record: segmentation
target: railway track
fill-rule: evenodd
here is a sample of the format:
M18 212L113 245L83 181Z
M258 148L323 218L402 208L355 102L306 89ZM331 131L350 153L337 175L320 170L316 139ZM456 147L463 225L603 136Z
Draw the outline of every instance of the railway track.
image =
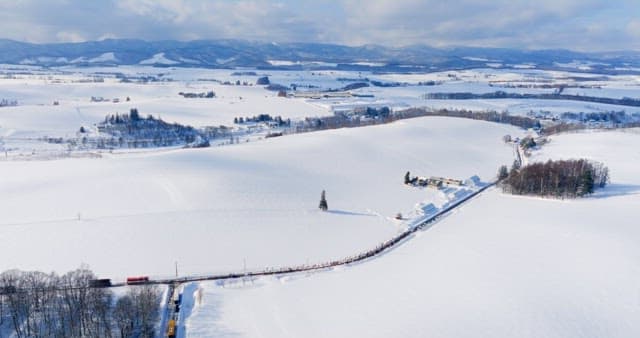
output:
M390 250L399 245L406 240L413 234L436 222L456 208L488 189L496 185L497 180L483 187L471 194L448 206L439 212L413 227L406 230L372 249L359 254L342 259L313 265L305 265L258 271L207 276L174 278L163 280L151 280L145 283L152 284L169 284L172 292L179 284L191 282L234 279L241 278L288 274L313 271L319 271L335 267L361 262L373 258ZM161 326L164 330L164 337L175 337L175 326L179 319L176 315L173 323L167 323Z
M201 281L205 281L234 279L246 277L253 277L277 275L322 270L330 268L361 262L379 255L388 251L399 245L413 234L436 222L438 220L466 202L490 188L496 185L498 181L492 182L469 195L453 203L419 224L400 233L390 239L367 251L341 259L317 264L285 267L263 270L204 276L198 276L151 280L142 284L176 284Z
M152 279L134 283L118 282L103 286L98 286L95 288L111 288L122 287L128 285L172 285L176 288L179 284L191 282L204 281L224 280L251 277L269 276L322 270L361 262L375 257L390 250L399 245L413 234L434 223L461 205L490 188L496 185L497 181L490 183L465 197L453 203L415 226L408 229L398 234L390 239L367 251L351 256L336 260L310 265L303 265L284 267L262 270L199 276L190 276L160 279ZM88 286L77 286L79 287L58 288L47 290L38 289L40 291L58 291L78 289L84 289ZM29 292L32 290L24 289L5 291L0 291L0 295L12 293Z
M415 233L429 226L448 214L455 209L490 188L496 185L497 181L485 186L446 207L415 226L411 227L373 248L355 255L336 260L310 265L303 265L277 268L273 269L201 276L190 276L162 279L152 279L131 283L121 282L100 286L88 286L99 288L114 288L129 285L168 285L167 297L163 301L166 305L160 324L161 330L159 334L165 337L176 337L179 318L177 311L174 294L181 284L190 282L224 280L288 274L315 271L320 271L336 267L362 262L380 255L391 250L410 238ZM8 292L0 290L0 295L11 293L22 293L32 291L27 289L19 289ZM87 287L80 286L78 287L60 288L48 290L53 292L72 289L86 289Z

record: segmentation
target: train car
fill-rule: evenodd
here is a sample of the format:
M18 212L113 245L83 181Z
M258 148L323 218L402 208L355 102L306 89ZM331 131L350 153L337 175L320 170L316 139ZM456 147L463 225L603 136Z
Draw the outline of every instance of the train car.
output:
M138 276L134 277L129 277L126 279L126 283L127 285L138 284L143 284L149 281L149 277L147 276Z
M175 338L176 336L176 324L174 319L170 319L168 324L167 331L167 337L170 338Z
M100 288L113 286L110 279L91 279L93 280L89 280L89 287L96 288Z
M180 311L180 307L182 300L182 293L176 293L173 298L174 310L174 312L178 313Z

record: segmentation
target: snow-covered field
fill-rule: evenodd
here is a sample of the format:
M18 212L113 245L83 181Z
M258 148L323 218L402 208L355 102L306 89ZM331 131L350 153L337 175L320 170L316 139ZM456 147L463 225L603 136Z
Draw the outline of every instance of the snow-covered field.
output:
M329 111L321 107L302 101L276 97L276 93L264 90L261 86L228 86L202 81L189 81L162 82L143 84L120 83L113 79L105 79L105 83L53 83L49 80L29 78L21 80L0 80L0 98L9 98L18 100L20 106L0 108L0 136L24 137L49 136L54 137L73 136L81 126L90 127L103 120L106 115L115 113L126 114L132 108L137 108L143 116L150 114L169 122L177 122L198 127L205 126L232 125L234 117L252 116L265 113L294 119L327 115ZM214 90L217 97L213 99L189 99L179 96L178 92L204 92ZM89 102L92 96L110 100L117 98L120 102ZM60 105L52 105L55 100ZM68 80L77 79L77 75Z
M222 283L206 282L198 284L203 296L187 311L192 314L186 322L188 336L253 337L564 337L635 337L640 335L640 248L640 229L637 225L637 208L640 203L640 180L636 174L640 164L640 131L581 133L555 136L532 160L584 157L605 162L611 170L612 181L609 186L584 200L554 200L504 195L496 188L471 201L453 214L386 255L363 264L323 273Z
M484 183L494 179L499 165L513 163L513 149L501 141L505 134L522 137L526 132L510 126L469 120L435 117L404 120L372 127L323 131L201 149L148 149L102 153L100 158L67 158L50 161L0 161L0 271L13 269L66 272L86 262L99 276L120 281L128 275L174 276L176 262L180 276L248 270L321 262L351 256L385 241L428 213L456 198L457 191L409 187L402 184L404 174L466 179L477 174ZM186 285L180 331L190 336L339 337L365 336L440 337L631 337L640 336L640 253L635 218L640 200L638 130L557 135L528 161L583 156L609 165L613 183L586 200L564 201L508 196L493 188L390 252L363 263L319 273ZM639 79L634 77L519 69L483 69L415 74L383 74L340 71L240 71L141 66L43 69L38 67L0 65L0 99L18 100L18 107L0 107L0 149L33 154L56 146L32 140L41 137L75 137L80 125L90 129L108 114L128 112L132 108L168 121L197 126L232 125L233 118L267 113L297 120L361 106L420 107L507 111L520 114L543 111L554 113L622 110L637 114L637 108L570 101L520 100L426 100L421 97L428 92L489 92L548 93L551 88L502 88L502 84L527 86L587 83L595 88L568 88L566 94L638 98ZM351 83L369 80L406 83L400 87L366 87L352 91L365 97L319 99L282 98L258 85L221 85L221 81L253 83L267 74L273 84L295 85L301 90L338 89ZM217 93L214 99L185 99L177 93L211 91ZM321 191L326 190L330 211L324 214L317 209ZM162 80L148 83L120 83L122 76ZM170 60L158 53L146 63L168 65ZM112 102L90 102L91 96L104 98ZM394 220L398 211L408 220Z
M27 66L0 65L0 99L17 100L19 107L0 107L0 137L29 138L45 136L56 137L74 136L80 126L90 127L99 122L108 114L126 113L132 108L138 108L143 116L150 114L168 121L197 126L233 125L233 117L245 117L265 113L293 119L331 115L332 111L359 106L389 106L397 109L416 107L507 111L520 114L545 111L555 114L566 112L623 111L640 114L640 108L570 101L520 100L426 100L421 97L426 93L449 92L489 93L499 90L518 93L552 93L555 88L537 88L542 85L583 85L591 88L567 88L563 93L618 98L628 97L638 99L640 80L637 76L623 75L613 76L528 69L481 69L414 74L381 74L330 70L318 71L246 71L188 68L156 68L149 66L93 67L84 68L64 67L49 69ZM403 83L403 87L366 87L351 91L356 94L374 96L321 100L290 99L277 97L276 92L266 90L261 86L252 86L260 76L269 76L272 83L314 91L340 88L356 82L377 81L383 83ZM178 92L201 92L214 91L217 97L213 99L184 99ZM125 77L131 79L154 78L157 82L138 83L120 82ZM92 96L120 102L89 102ZM162 63L164 55L157 55L150 61ZM224 81L235 85L236 81L249 86L223 85ZM519 89L504 86L525 86ZM435 85L424 85L431 80Z
M0 271L13 268L67 271L85 262L101 275L119 278L132 274L172 275L176 260L183 274L241 270L246 262L247 269L322 261L350 255L376 245L404 228L393 219L397 211L409 216L422 203L441 205L448 198L432 190L405 187L402 182L406 170L421 176L441 176L464 179L476 174L486 182L493 178L499 165L512 163L512 148L501 141L503 134L520 134L514 127L460 119L420 118L375 127L337 130L296 135L231 146L146 154L105 155L102 159L71 159L52 161L6 162L0 166L1 213L0 235L5 241L0 250ZM331 213L316 211L322 189L326 190Z

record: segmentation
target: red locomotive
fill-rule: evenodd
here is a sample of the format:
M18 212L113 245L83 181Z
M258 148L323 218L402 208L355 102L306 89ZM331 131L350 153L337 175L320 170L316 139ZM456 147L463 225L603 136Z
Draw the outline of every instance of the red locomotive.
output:
M147 276L138 276L136 277L129 277L126 279L126 283L127 285L138 284L143 284L148 282L149 281L149 277Z

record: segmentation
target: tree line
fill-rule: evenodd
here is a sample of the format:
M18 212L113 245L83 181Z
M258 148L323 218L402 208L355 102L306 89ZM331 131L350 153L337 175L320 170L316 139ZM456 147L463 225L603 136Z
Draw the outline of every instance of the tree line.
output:
M568 94L551 93L531 94L510 93L502 91L497 91L489 93L477 94L467 92L443 93L428 93L423 95L423 99L448 100L490 99L534 99L557 100L567 100L589 102L606 104L630 106L635 107L640 107L640 99L637 99L626 97L619 99L615 98L587 96Z
M394 113L399 119L424 116L433 116L456 117L486 121L513 125L525 129L533 128L537 129L541 128L540 120L525 116L512 115L506 112L486 111L476 112L464 109L458 110L441 109L437 110L432 110L425 108L411 108Z
M301 121L291 122L291 130L287 133L296 133L341 128L349 128L389 123L398 120L420 117L431 116L456 117L500 123L509 124L526 129L533 128L541 128L539 120L524 116L511 115L505 112L500 113L493 111L475 112L468 110L451 110L445 109L433 110L425 108L409 108L404 110L394 111L387 107L374 108L372 107L359 107L350 112L337 112L332 116L327 116L311 118L306 118Z
M513 125L525 129L531 128L540 130L540 134L546 135L550 135L568 131L574 131L595 128L593 126L583 122L559 122L542 125L539 119L525 116L510 115L509 113L492 111L476 112L468 110L450 110L446 109L434 110L430 110L426 108L411 108L393 113L393 119L399 119L426 116L438 116L466 118ZM599 129L631 128L636 127L640 127L640 115L636 114L626 114L623 112L607 112L609 113L577 114L576 116L581 119L596 119L596 121L611 122L607 125L601 125L595 126ZM562 116L567 118L575 116L569 114Z
M556 134L564 132L576 131L588 129L592 129L595 127L587 123L582 122L570 123L565 122L561 122L550 125L545 126L542 130L542 134L549 135ZM623 124L615 124L603 125L595 126L599 129L605 129L628 128L633 128L640 127L640 121L634 122L626 122Z
M274 117L268 114L261 114L251 117L234 117L233 124L243 124L249 122L275 122L280 127L287 128L281 132L287 134L341 128L349 128L389 123L398 120L429 116L457 117L512 125L525 129L538 129L541 134L548 135L565 131L586 129L593 127L581 122L571 123L561 122L542 125L539 119L527 116L512 115L506 112L486 111L475 112L470 110L461 109L451 110L447 109L411 108L395 111L387 107L379 107L361 106L347 112L335 112L333 116L313 117L298 121L285 120L278 116ZM134 107L129 114L108 114L103 121L97 125L97 130L111 137L89 135L84 127L80 128L79 137L67 139L48 138L44 140L53 143L68 143L69 149L94 149L139 148L168 146L205 147L209 146L209 140L224 138L234 138L237 133L227 126L209 126L196 129L176 123L168 123L152 116L142 117ZM638 118L636 114L630 115L618 112L608 114L584 115L584 117L596 117L604 121L627 121L623 123L596 127L601 128L628 127L640 126L640 122L631 122Z
M128 291L114 302L114 295L111 289L90 287L91 280L95 280L96 276L86 266L62 275L32 271L9 270L0 274L0 334L9 332L17 338L34 337L154 337L156 324L159 319L160 293L156 285L130 286Z
M560 115L560 120L570 120L574 121L587 122L591 121L596 122L603 122L607 123L619 124L636 121L640 121L640 114L634 113L629 115L624 111L609 111L605 112L565 112Z
M213 91L210 91L206 92L202 92L198 93L190 92L179 92L178 94L183 97L186 98L215 98L216 96L215 92Z
M501 181L501 185L504 192L520 195L534 195L559 198L571 198L582 197L593 193L595 189L604 187L609 181L609 169L601 163L582 159L576 160L560 160L554 161L550 160L544 163L534 163L519 168L515 165L508 173L506 166L500 167L498 177Z
M0 107L18 106L18 101L16 100L1 99L0 102Z
M234 117L233 122L235 124L253 123L268 122L274 122L278 124L278 126L291 126L291 120L289 119L284 120L281 116L276 116L274 117L269 114L259 114L251 117Z

